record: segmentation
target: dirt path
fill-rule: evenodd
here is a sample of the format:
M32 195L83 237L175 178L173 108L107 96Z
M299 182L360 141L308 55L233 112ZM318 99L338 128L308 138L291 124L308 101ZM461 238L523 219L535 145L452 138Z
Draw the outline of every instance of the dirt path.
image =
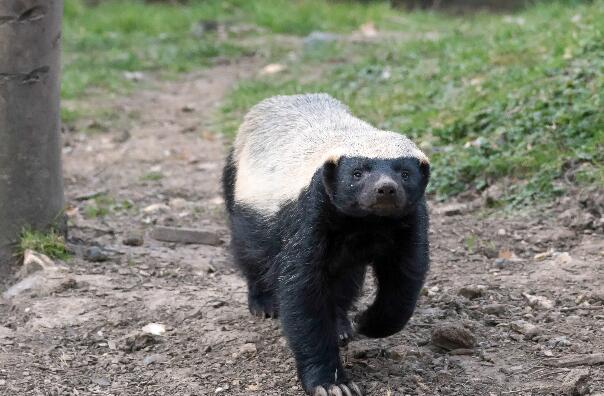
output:
M218 183L224 148L223 140L203 131L213 110L236 79L256 71L257 65L249 63L217 67L178 82L160 83L156 89L95 105L109 108L116 119L102 133L91 135L66 134L65 156L66 188L70 205L71 238L78 257L56 271L40 271L29 277L30 287L0 300L0 395L288 395L301 394L292 359L275 321L254 319L247 312L244 283L232 269L224 246L188 245L158 242L148 236L155 224L199 228L212 231L228 241ZM597 360L604 348L604 246L600 219L578 224L571 214L586 211L565 200L556 208L513 220L482 218L479 211L456 210L439 205L432 205L432 272L415 317L403 332L385 340L355 340L343 354L350 372L370 395L485 395L596 394L604 391L604 367ZM430 343L431 330L452 322L467 329L476 337L476 348L447 353ZM108 260L96 262L82 258L90 246L100 246ZM150 323L164 324L167 332L157 337L139 331ZM145 233L143 246L124 246L123 239L140 231ZM97 192L107 193L95 203L82 197ZM593 361L576 364L557 360L590 357ZM127 134L121 121L136 118ZM361 305L366 304L373 288L368 286ZM557 225L566 219L574 228Z

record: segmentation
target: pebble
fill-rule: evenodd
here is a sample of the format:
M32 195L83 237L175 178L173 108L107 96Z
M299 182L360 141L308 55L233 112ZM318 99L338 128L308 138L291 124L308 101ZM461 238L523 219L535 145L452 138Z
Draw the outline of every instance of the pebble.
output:
M473 348L476 342L475 336L470 331L458 324L450 323L446 324L442 324L432 329L431 340L433 344L447 350L452 350L461 348L468 349Z
M508 267L512 262L510 260L502 258L497 258L494 262L495 267L501 269Z
M148 365L156 363L163 363L167 361L167 357L165 355L159 354L153 354L155 355L150 355L145 357L142 362L145 366Z
M550 309L554 308L555 304L554 302L543 296L533 295L531 295L527 293L522 293L522 295L527 301L531 307L535 308Z
M142 246L144 242L144 237L142 232L140 231L130 231L124 236L123 241L122 241L124 245L131 246Z
M84 253L84 258L89 261L92 262L103 262L108 260L108 254L101 248L97 246L92 246L88 248L87 248Z
M20 270L18 274L19 278L23 278L33 273L38 271L49 270L57 269L54 261L44 254L33 251L34 250L27 249L24 253L23 265Z
M466 286L461 288L458 292L458 294L469 299L474 299L483 296L487 288L486 286L482 285L469 285L471 286Z
M537 326L523 320L518 320L510 323L510 328L515 331L519 333L524 335L526 339L530 339L538 335L543 331Z
M468 207L464 204L458 203L454 203L452 204L444 205L444 206L437 208L436 213L440 215L447 216L452 216L459 215L466 211Z
M315 48L324 44L335 41L340 37L334 33L314 31L307 36L303 39L303 43L305 48Z
M257 353L257 349L255 344L251 343L245 343L247 344L243 344L239 349L239 353L243 355L253 355Z
M502 304L494 303L495 304L490 304L486 305L483 307L483 311L488 314L496 315L498 316L506 312L506 305Z

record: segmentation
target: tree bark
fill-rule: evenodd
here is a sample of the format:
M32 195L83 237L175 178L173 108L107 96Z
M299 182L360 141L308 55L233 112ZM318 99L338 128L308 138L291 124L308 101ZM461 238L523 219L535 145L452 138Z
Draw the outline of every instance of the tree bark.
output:
M0 0L0 279L7 274L14 259L14 247L23 229L27 227L44 231L55 224L64 231L63 209L64 203L61 158L60 127L60 52L63 0Z

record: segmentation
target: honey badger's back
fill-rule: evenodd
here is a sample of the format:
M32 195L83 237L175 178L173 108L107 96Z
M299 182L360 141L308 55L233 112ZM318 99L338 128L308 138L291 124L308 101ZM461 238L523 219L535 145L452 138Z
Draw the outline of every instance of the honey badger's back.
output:
M353 116L345 105L326 94L305 94L307 95L276 96L265 100L254 106L246 116L235 141L232 160L237 169L234 184L234 200L267 215L275 214L283 203L294 199L309 183L317 169L329 158L347 155L379 158L416 157L426 161L425 155L405 136L392 132L382 131Z

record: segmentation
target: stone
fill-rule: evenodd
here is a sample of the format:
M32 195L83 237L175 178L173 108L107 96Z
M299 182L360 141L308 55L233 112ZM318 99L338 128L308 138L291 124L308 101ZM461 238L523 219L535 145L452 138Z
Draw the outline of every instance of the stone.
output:
M145 366L156 363L163 363L167 361L168 360L166 356L161 354L154 354L152 355L146 356L144 357L142 362Z
M87 261L94 262L103 262L108 260L108 256L106 252L101 248L97 246L92 246L88 248L87 248L85 252L84 253L84 257Z
M554 302L543 296L531 295L527 293L522 293L522 295L527 301L531 307L535 308L550 309L554 308L555 304Z
M244 355L253 355L257 353L257 349L255 344L253 343L245 343L247 344L243 344L239 349L239 354Z
M212 231L207 231L196 229L181 228L162 226L158 226L153 229L150 235L154 239L159 241L180 243L189 244L201 244L215 246L221 245L223 242L217 233Z
M474 299L483 296L487 288L486 286L482 285L471 285L463 287L458 291L458 294L469 299Z
M502 304L495 303L493 304L488 304L484 306L483 305L483 310L485 313L498 316L506 312L506 305Z
M309 49L313 49L319 47L328 43L333 42L339 39L338 35L333 33L317 31L313 31L303 39L303 44L305 48Z
M454 216L459 215L463 213L467 210L467 206L465 204L457 203L452 203L454 204L450 204L442 206L437 208L436 213L440 215L447 216Z
M146 333L154 335L159 336L163 335L166 331L166 327L162 324L156 323L149 323L141 329L144 333Z
M127 246L142 246L144 243L144 237L143 232L139 231L131 231L127 233L126 233L122 241L123 244Z
M473 348L476 342L475 336L467 329L458 324L450 323L446 324L443 324L436 327L432 330L431 339L432 343L437 346L450 351L451 350L462 348L467 349Z
M29 249L26 249L24 253L23 265L20 270L18 274L18 278L23 278L33 273L38 271L51 270L56 270L57 267L54 261L47 256Z
M541 329L537 326L523 320L519 320L510 323L510 328L515 331L519 333L524 335L526 339L530 339L540 334L541 334Z

